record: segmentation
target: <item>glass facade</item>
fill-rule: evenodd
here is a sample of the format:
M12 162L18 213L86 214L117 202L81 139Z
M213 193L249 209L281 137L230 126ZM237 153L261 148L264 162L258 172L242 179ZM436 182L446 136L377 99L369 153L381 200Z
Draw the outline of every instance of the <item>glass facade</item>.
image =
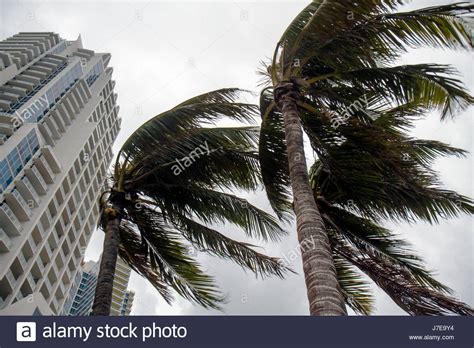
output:
M6 158L0 161L0 193L2 193L13 180L19 172L23 169L26 164L40 148L38 138L35 130L33 128L27 135L6 157Z
M123 302L121 308L121 312L120 312L122 316L128 315L127 314L127 309L131 293L128 290L125 294Z
M73 316L84 316L89 315L92 309L93 302L95 295L95 289L97 282L97 274L93 271L91 272L83 272L81 280L74 298L70 309L68 315Z
M58 54L65 50L67 48L67 44L66 41L62 41L59 45L50 52L52 54Z
M39 83L40 84L35 85L33 89L27 94L21 98L15 103L11 106L10 110L9 110L5 113L9 114L13 114L15 113L21 108L48 83L63 70L67 67L67 62L66 62L61 65L54 71L44 80Z
M65 94L70 89L83 73L81 64L78 60L71 69L54 83L43 95L39 97L29 106L25 110L18 112L20 119L26 122L37 122L42 119L46 112L60 100L61 96Z
M86 76L86 78L85 79L89 87L93 84L104 70L102 60L99 60L89 72Z

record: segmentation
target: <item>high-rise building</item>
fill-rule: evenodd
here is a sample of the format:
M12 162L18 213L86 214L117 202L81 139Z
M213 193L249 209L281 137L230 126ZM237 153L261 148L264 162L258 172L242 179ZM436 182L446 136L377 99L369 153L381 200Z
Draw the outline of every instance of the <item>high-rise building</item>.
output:
M75 282L70 291L70 300L64 305L63 312L64 315L81 316L89 315L91 311L94 300L95 291L97 283L97 277L99 269L99 262L88 261L82 265L81 270L76 278Z
M128 315L130 314L134 298L134 292L127 289L128 284L130 277L131 272L131 268L124 262L118 257L114 278L112 296L111 315Z
M94 299L95 291L99 269L100 262L87 261L82 267L82 274L77 281L77 285L72 288L71 302L66 304L64 308L64 314L75 316L82 316L91 314ZM127 289L131 271L130 267L120 259L118 259L115 272L112 295L111 315L120 316L130 315L134 297L134 292Z
M62 312L80 268L84 252L98 219L97 197L113 155L111 148L120 128L119 108L116 104L117 96L114 92L115 83L112 79L112 69L108 65L112 55L83 49L81 37L69 42L54 33L22 32L0 42L0 314L58 314Z

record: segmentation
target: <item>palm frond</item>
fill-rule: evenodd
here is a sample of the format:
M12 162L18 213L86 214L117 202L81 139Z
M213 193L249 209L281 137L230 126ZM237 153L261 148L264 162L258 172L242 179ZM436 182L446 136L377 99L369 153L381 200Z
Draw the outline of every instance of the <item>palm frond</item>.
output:
M414 315L432 315L436 316L443 315L474 315L473 309L456 299L440 292L418 284L415 278L405 269L397 267L374 255L361 255L359 250L355 248L343 243L339 239L335 252L365 273L380 287L391 297L393 301L409 314Z
M411 221L417 217L431 223L436 222L441 218L456 217L463 213L470 215L474 213L474 206L472 200L467 197L440 187L436 173L425 167L430 164L434 155L439 154L439 143L435 143L437 150L429 149L424 146L413 146L410 142L405 146L393 151L382 147L382 143L371 151L372 146L353 146L345 145L338 148L330 148L326 160L316 162L311 171L312 184L316 195L322 196L344 207L351 209L368 218L375 218ZM463 153L458 150L443 147L445 153ZM424 145L433 145L429 143Z
M230 223L242 228L248 236L265 240L271 240L276 241L288 233L281 228L276 219L271 215L253 205L245 199L229 193L221 192L201 187L195 187L191 186L186 187L178 186L161 187L161 191L155 193L155 190L146 193L148 197L154 200L165 216L173 216L173 212L177 212L182 215L189 217L196 217L207 224Z
M209 92L207 92L189 99L175 106L173 109L178 109L184 106L203 104L230 103L232 103L239 99L244 93L251 94L251 92L237 88L224 88Z
M143 207L139 209L131 209L129 214L125 217L121 227L128 232L129 239L133 239L129 236L134 233L136 239L138 235L133 232L135 227L140 233L140 248L132 250L146 260L153 273L157 275L163 283L168 285L180 295L189 300L206 308L220 309L220 304L224 299L214 282L213 278L204 273L199 265L189 254L189 250L178 233L170 228L166 228L159 214L155 211ZM122 241L121 247L126 253L130 253L129 245ZM143 273L143 268L138 268L145 276L151 273Z
M270 92L266 91L262 93L260 100L260 109L262 120L260 133L259 150L259 159L263 182L265 186L267 196L274 211L281 220L288 220L291 215L291 192L289 188L288 157L287 156L283 120L281 114L277 109Z
M256 274L262 277L273 275L283 277L286 271L291 271L287 268L282 266L280 260L276 258L270 257L253 250L255 246L244 242L239 242L227 237L216 230L203 225L185 216L178 214L173 214L173 224L177 225L178 231L189 241L201 251L226 259L232 260L245 269L249 269Z
M222 89L193 98L183 103L178 106L160 114L149 120L134 132L125 142L120 151L119 155L124 158L135 157L143 158L146 153L147 149L159 147L170 142L173 138L181 135L190 129L202 127L205 124L214 124L223 117L242 122L252 122L257 114L257 109L255 105L237 102L236 99L239 94L239 90L235 89Z
M352 20L340 21L343 26L326 26L329 35L327 40L321 40L320 35L321 27L314 28L314 32L304 47L300 47L298 56L304 65L302 74L308 76L310 70L317 66L324 66L331 71L341 71L365 67L375 67L383 63L393 63L395 59L409 47L415 48L427 46L432 47L454 49L467 49L471 47L470 35L464 26L461 16L474 11L474 6L465 4L453 4L451 5L419 9L413 11L396 13L383 11L378 13L360 12L359 5L355 13L348 8L346 12ZM339 17L339 13L332 13L328 16Z
M120 226L120 236L121 242L119 252L120 258L126 263L137 273L149 281L168 304L172 303L174 299L170 286L163 277L159 270L151 263L148 253L144 251L140 236L135 233L133 227L126 223Z
M359 272L353 268L356 268L346 260L338 255L334 253L333 257L336 269L338 281L339 281L346 304L358 314L369 315L374 311L374 298L368 282L364 280Z
M207 128L191 129L184 135L176 137L158 147L148 149L140 156L134 156L129 160L133 168L127 172L125 181L130 189L140 190L141 186L147 186L151 183L159 186L161 182L166 183L179 183L184 185L188 182L226 189L234 189L254 190L259 187L261 179L258 174L259 166L257 158L256 147L259 129L255 127L244 127L226 128L219 127L215 128Z
M362 89L367 96L380 95L388 100L392 100L400 105L411 103L433 109L437 108L441 110L442 120L448 116L455 116L456 112L463 110L474 103L474 100L460 80L454 77L458 74L452 67L436 64L418 64L390 67L382 67L361 69L339 73L334 77L333 82L338 83L348 84L356 89Z
M436 291L451 293L450 289L435 279L430 272L426 270L423 261L415 254L411 245L405 241L395 236L388 230L376 224L371 219L362 218L343 209L330 205L323 201L318 200L318 204L322 213L323 219L326 225L337 233L337 237L349 245L358 250L361 255L374 255L377 259L382 260L398 268L403 269L413 277L419 285L430 288Z
M249 236L267 240L277 240L286 233L279 225L276 218L239 197L226 192L230 190L254 191L261 186L257 148L259 129L255 127L215 127L216 122L225 117L231 120L253 122L257 111L256 105L238 102L242 91L234 88L217 90L190 99L148 121L131 135L120 150L113 172L109 179L111 188L108 192L109 197L102 202L100 227L105 228L107 217L104 208L111 204L120 205L121 233L120 255L137 272L148 279L168 302L172 301L172 290L192 302L208 308L220 308L223 299L212 277L203 272L199 264L188 252L191 245L217 256L231 260L260 276L276 275L282 278L289 270L277 260L255 251L252 245L233 240L207 225L233 223Z
M316 43L323 44L336 34L342 32L351 30L356 25L369 16L392 10L404 2L401 0L392 0L380 1L364 0L355 2L348 0L336 1L338 0L320 0L313 1L295 17L281 37L278 45L286 54L287 58L304 58L304 52L308 50L308 47Z

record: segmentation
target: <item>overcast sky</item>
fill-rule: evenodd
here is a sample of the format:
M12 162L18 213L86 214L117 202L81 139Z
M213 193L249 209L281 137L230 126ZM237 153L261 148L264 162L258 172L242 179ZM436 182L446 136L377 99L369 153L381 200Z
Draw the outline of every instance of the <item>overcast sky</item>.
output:
M192 96L214 89L234 86L257 91L258 78L256 72L260 61L272 55L275 44L290 21L308 2L295 0L283 2L270 1L250 2L224 1L207 2L199 1L101 2L79 1L22 1L0 0L0 40L21 31L53 31L70 40L76 39L80 33L85 48L112 54L113 79L117 81L115 89L119 96L120 116L123 120L122 129L114 146L115 152L131 132L146 120ZM392 228L413 243L430 268L437 271L438 279L454 289L461 300L473 306L473 255L472 218L462 217L436 226L420 223L414 225L386 223ZM308 308L300 262L296 261L292 266L300 273L283 280L274 279L256 280L252 274L243 272L239 267L215 258L200 256L205 269L214 276L228 298L225 314L308 314ZM439 117L432 115L418 124L414 132L415 136L438 140L472 151L472 109L463 114L454 122L439 122ZM171 307L166 304L150 284L133 274L129 287L137 293L132 314L209 314L210 312L179 299ZM445 51L425 49L411 52L402 58L404 63L452 63L461 73L466 84L473 90L472 53L456 53ZM436 167L441 173L445 187L473 197L472 182L473 172L472 159L470 155L467 159L445 159L438 161ZM265 245L265 252L283 258L298 247L294 229L289 226L290 236L281 242ZM375 288L377 314L404 314L389 298ZM86 254L86 259L97 259L102 248L103 232L95 232ZM436 0L412 0L410 8L427 6L449 2ZM269 207L262 192L248 197L251 201L264 208ZM242 234L226 225L222 230L230 236L243 240Z

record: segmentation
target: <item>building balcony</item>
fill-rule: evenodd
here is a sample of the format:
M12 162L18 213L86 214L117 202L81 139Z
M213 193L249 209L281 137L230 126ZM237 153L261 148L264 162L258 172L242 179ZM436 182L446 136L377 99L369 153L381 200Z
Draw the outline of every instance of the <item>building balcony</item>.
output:
M22 226L21 223L12 211L5 201L4 203L0 204L0 222L1 220L3 230L10 236L15 236L19 235L22 230Z
M36 264L41 274L44 274L45 268L43 262L41 260L37 260L37 263Z
M31 293L35 290L36 286L36 282L33 276L29 272L25 278L25 282L27 285L29 292Z
M71 95L74 99L80 110L81 109L82 109L87 101L83 99L78 90L77 86L76 84L76 88L72 89L71 94Z
M42 224L39 224L35 227L39 230L38 231L43 239L46 238L47 231L43 228Z
M43 249L46 254L47 254L48 260L51 260L52 256L53 253L49 244L47 243L46 242Z
M48 278L45 278L44 285L48 292L51 294L52 288L51 283Z
M64 123L64 120L57 110L54 110L50 112L51 117L54 121L57 126L60 133L65 133L67 129Z
M29 168L25 168L25 172L26 176L29 180L36 191L37 192L41 195L45 195L47 193L48 189L47 183L45 181L43 177L39 171L36 165L33 165L33 166Z
M42 72L43 73L48 75L52 73L53 71L53 69L45 67L35 65L35 66L30 67L29 70L34 71Z
M58 236L57 238L56 233L52 232L54 233L50 233L48 241L49 243L53 248L53 249L57 248L58 244Z
M71 119L68 112L63 104L64 103L59 103L54 111L54 113L55 113L60 116L63 121L65 125L69 126L72 124Z
M11 270L8 270L5 275L5 277L4 277L7 282L11 293L16 287L16 285L17 281L13 274Z
M21 75L26 76L33 76L38 78L42 81L46 79L47 78L49 74L43 71L31 68L30 68Z
M62 218L60 218L56 224L55 226L55 230L60 240L63 236L65 236L66 230L66 228L65 223L64 223Z
M49 146L43 146L41 149L42 156L43 155L52 171L53 172L57 174L61 172L63 170L62 169L61 165L56 156L54 153L53 148Z
M28 177L25 176L20 179L15 181L15 184L18 190L21 194L24 197L28 200L29 200L33 202L35 207L37 207L40 201L40 199L37 193L32 184L28 178Z
M92 96L87 84L84 80L80 80L80 81L77 86L77 90L80 95L82 99L85 105Z
M0 252L7 252L11 250L12 244L12 243L9 236L8 236L2 228L0 228Z
M33 82L21 80L13 79L8 82L8 85L21 88L26 90L28 91L32 91L35 85Z
M69 117L74 120L75 118L76 120L76 115L75 111L72 106L70 101L69 98L63 98L62 102L61 103L64 107L68 116Z
M74 115L75 114L77 114L80 112L81 108L77 99L72 90L70 90L68 96L67 94L67 99L69 102L73 110Z
M34 255L37 248L37 244L34 239L32 235L31 234L28 238L26 243L27 243L32 251L32 252Z
M57 140L61 138L61 134L59 130L59 126L56 123L55 119L49 116L45 116L47 117L44 117L44 122L47 127L48 127L49 132L51 135L53 139Z
M42 155L38 157L33 160L41 175L48 184L53 184L54 182L55 176L49 165Z
M35 86L36 86L41 83L41 79L37 77L29 75L27 75L23 73L24 74L18 75L15 78L15 80L33 84Z
M12 211L20 221L26 221L30 220L32 214L31 209L28 204L21 195L18 190L14 189L13 191L5 193L5 200Z
M25 271L28 265L28 262L25 257L23 253L21 252L20 252L17 257L21 266L23 270L24 271Z

